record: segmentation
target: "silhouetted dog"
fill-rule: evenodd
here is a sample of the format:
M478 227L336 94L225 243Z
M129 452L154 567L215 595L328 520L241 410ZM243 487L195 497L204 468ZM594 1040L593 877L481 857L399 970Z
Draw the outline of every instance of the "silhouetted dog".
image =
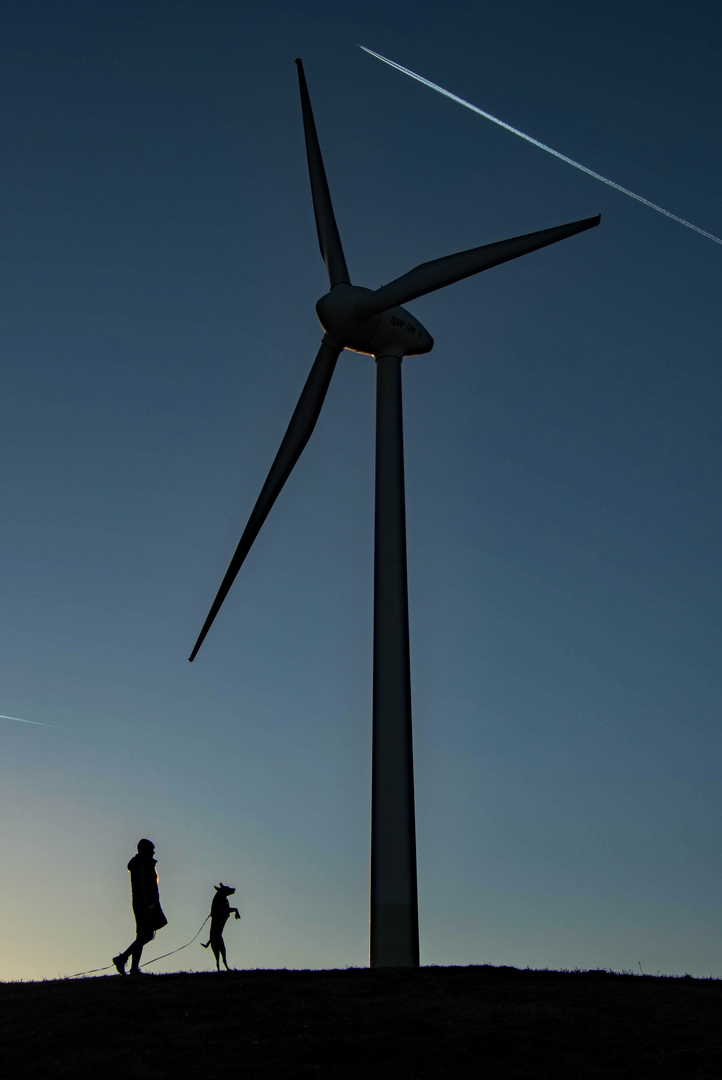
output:
M214 886L216 892L211 905L211 921L209 942L201 943L203 948L211 947L216 960L217 970L220 971L220 958L222 957L226 970L229 970L227 962L225 945L223 939L223 931L230 914L234 911L236 920L241 917L237 908L231 908L227 897L235 893L236 889L220 883L219 886Z

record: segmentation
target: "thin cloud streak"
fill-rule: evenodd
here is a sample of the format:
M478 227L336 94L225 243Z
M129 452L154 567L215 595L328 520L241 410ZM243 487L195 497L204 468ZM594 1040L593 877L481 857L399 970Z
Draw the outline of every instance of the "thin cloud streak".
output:
M715 242L722 245L722 239L678 216L568 157L529 135L523 132L418 74L360 44L363 50L399 71L448 98L493 122L508 131L516 135L618 191Z
M40 726L45 726L53 728L59 728L59 725L53 725L41 722L34 721L0 714L0 719L3 719L13 721Z

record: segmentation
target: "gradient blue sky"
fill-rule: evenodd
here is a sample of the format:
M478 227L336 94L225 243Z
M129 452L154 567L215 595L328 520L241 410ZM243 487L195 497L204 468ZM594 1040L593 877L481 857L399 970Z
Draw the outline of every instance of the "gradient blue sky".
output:
M1 565L3 602L0 712L58 728L0 720L3 878L0 894L0 979L48 978L102 966L133 938L126 865L141 835L154 839L168 924L145 957L184 945L201 925L218 879L235 885L244 920L227 931L230 962L243 967L335 967L367 964L370 783L374 361L344 353L315 434L193 666L186 661L280 440L321 339L313 305L327 287L311 214L294 58L303 58L352 280L373 287L432 257L602 212L601 227L410 304L437 342L433 353L403 363L421 946L422 963L611 968L721 976L721 773L720 248L391 70L357 48L366 44L708 231L720 235L721 8L715 3L417 2L23 2L0 16L0 323L3 384ZM214 962L195 943L154 970L207 969Z

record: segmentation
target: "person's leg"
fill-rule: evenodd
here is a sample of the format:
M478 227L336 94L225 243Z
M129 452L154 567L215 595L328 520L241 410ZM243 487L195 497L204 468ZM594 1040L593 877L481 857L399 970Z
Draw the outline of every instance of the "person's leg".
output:
M128 954L131 959L130 975L135 975L140 974L140 961L143 947L153 939L153 931L142 927L138 927L136 939L130 948Z

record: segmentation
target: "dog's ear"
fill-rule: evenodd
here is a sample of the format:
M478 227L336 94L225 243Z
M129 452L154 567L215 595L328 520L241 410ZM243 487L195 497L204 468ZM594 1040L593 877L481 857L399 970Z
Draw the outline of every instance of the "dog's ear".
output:
M223 884L222 883L217 886L214 886L215 891L219 891L223 888Z

